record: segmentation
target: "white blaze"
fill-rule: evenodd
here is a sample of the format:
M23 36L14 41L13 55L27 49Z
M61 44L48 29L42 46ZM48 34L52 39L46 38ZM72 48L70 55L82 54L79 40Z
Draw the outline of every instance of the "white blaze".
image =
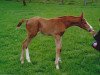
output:
M90 29L94 30L93 29L93 28L87 21L85 22L89 25Z

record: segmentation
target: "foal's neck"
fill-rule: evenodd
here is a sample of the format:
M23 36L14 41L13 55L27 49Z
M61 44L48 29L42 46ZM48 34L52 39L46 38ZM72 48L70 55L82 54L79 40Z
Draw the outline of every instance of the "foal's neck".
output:
M63 23L64 23L66 28L68 28L72 26L78 26L79 28L79 24L80 18L79 17L69 16L64 16L59 18L62 18Z

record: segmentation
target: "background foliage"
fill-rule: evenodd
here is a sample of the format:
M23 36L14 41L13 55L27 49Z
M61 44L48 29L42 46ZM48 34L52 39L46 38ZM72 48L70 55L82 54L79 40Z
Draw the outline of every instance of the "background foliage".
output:
M30 4L29 2L27 6L23 6L22 3L14 1L15 0L11 1L0 0L0 75L6 74L25 75L100 75L100 53L91 47L91 45L94 40L92 36L87 32L77 27L72 27L68 29L67 29L63 37L62 38L62 45L63 43L61 56L62 58L62 63L60 64L61 68L60 70L57 70L56 71L54 62L55 58L55 45L53 37L45 36L39 33L38 36L35 37L29 47L30 51L30 55L32 63L29 64L25 59L25 62L22 66L19 60L21 51L21 45L26 36L25 24L23 24L20 30L17 30L16 27L17 23L23 18L30 18L35 16L39 16L43 17L50 18L67 15L80 16L81 12L85 13L84 14L84 16L87 20L93 27L97 32L100 28L100 23L98 20L100 17L100 9L99 2L97 3L89 4L86 6L82 5L84 4L76 5L71 5L63 4L65 5L60 5L57 3L51 4L43 3L39 3L31 2ZM79 0L75 0L77 1Z

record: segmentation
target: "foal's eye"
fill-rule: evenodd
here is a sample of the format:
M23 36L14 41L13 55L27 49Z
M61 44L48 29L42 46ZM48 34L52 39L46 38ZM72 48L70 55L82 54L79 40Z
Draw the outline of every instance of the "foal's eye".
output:
M83 20L80 21L83 22Z
M83 19L80 21L83 23L85 23L85 20Z
M82 20L81 18L81 22L84 22L83 18Z

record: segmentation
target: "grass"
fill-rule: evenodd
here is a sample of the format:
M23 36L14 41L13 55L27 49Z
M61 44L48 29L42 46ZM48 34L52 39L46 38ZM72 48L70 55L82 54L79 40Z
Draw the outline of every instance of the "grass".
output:
M23 5L17 2L7 1L0 1L0 75L12 74L13 75L100 75L100 53L91 47L91 45L94 40L92 36L87 32L77 27L72 27L66 30L66 31L62 38L62 45L63 43L61 56L62 58L62 63L60 64L61 68L60 70L56 70L55 67L54 61L55 57L55 46L54 39L51 37L45 36L41 34L39 34L33 40L29 47L30 51L30 55L32 63L29 64L25 59L25 62L22 66L19 60L21 51L21 45L26 36L25 24L23 24L20 30L16 30L16 26L20 19L24 18L28 18L36 16L46 17L47 18L51 18L59 16L68 15L79 16L83 11L85 17L88 21L94 28L94 29L98 31L100 27L99 26L100 22L98 22L98 20L100 17L100 6L96 5L90 5L86 6L80 5L81 6L75 5L65 5L53 4L33 3L28 4L28 6L21 6Z

